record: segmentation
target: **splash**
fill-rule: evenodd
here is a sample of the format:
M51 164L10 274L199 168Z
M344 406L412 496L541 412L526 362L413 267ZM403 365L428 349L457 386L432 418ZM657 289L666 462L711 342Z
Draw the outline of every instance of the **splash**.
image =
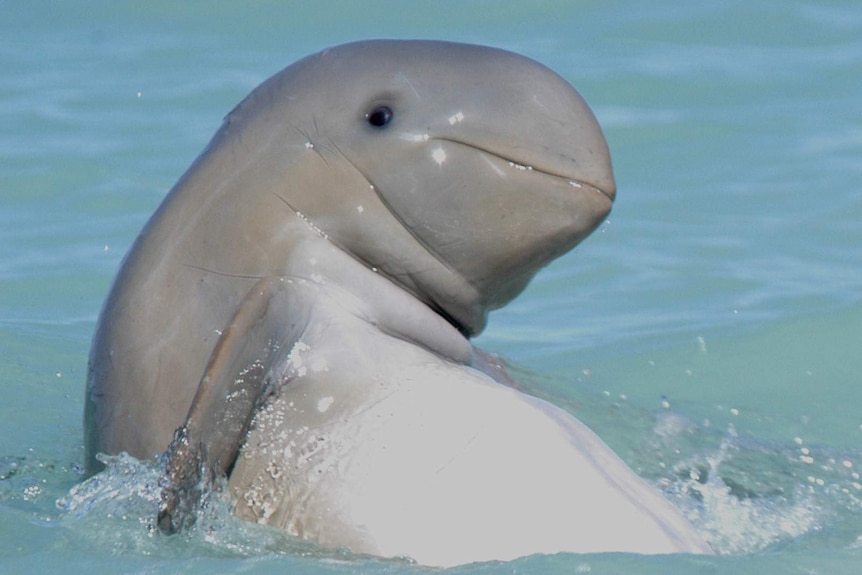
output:
M124 453L116 456L98 456L107 469L74 487L55 503L61 514L60 523L86 539L86 544L113 554L168 557L179 556L258 557L264 555L288 555L296 557L311 557L328 560L342 560L356 558L343 550L325 550L312 543L296 538L281 530L240 520L233 516L233 504L227 496L224 481L199 485L201 501L194 526L181 534L165 535L158 529L157 518L163 488L161 479L166 471L164 457L155 462L138 460Z
M78 531L85 530L93 535L97 546L104 546L113 552L138 553L148 556L158 549L155 520L160 496L159 479L160 471L155 464L141 462L125 454L111 457L99 456L99 460L107 466L104 471L75 486L55 503L61 513L60 522Z
M761 552L776 547L788 547L829 532L832 545L848 548L855 541L862 523L862 488L850 454L838 454L827 448L802 448L759 441L739 436L732 423L721 435L696 426L667 410L657 418L650 444L659 467L665 471L655 480L665 495L677 505L718 553L735 555ZM718 444L713 443L717 434Z

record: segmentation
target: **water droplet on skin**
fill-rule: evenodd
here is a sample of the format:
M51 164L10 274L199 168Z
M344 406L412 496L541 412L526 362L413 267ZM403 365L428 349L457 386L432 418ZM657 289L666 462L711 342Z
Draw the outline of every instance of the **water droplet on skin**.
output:
M320 399L317 404L317 408L319 412L323 413L327 411L334 402L334 397L328 396Z
M440 147L433 149L431 156L433 160L438 164L436 165L442 165L446 160L447 156L445 151Z

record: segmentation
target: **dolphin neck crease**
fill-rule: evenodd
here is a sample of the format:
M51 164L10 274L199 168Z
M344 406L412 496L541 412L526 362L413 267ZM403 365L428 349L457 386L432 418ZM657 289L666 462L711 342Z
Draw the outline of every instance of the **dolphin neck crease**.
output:
M350 314L367 322L388 335L419 345L440 356L460 364L471 364L473 352L472 345L459 330L443 317L398 284L378 271L364 264L320 235L310 237L306 236L295 244L285 269L284 277L304 279L318 285L320 289L320 298L326 298L330 304L338 305Z

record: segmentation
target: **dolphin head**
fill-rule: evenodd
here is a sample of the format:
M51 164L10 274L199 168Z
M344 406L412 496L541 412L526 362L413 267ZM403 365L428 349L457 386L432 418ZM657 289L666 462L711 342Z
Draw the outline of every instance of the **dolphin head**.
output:
M489 310L500 308L521 292L538 270L579 243L598 226L610 210L616 191L608 148L596 119L580 95L562 78L536 61L498 49L433 41L366 41L332 48L305 59L279 73L250 97L250 108L280 100L283 114L265 121L282 122L288 141L322 159L321 171L344 162L361 178L363 190L331 197L327 206L310 207L305 188L287 192L289 201L306 208L329 236L349 253L407 288L470 336L482 331ZM333 203L349 203L351 217L333 217Z
M588 236L610 211L616 190L607 145L595 117L579 94L562 78L544 66L525 57L493 48L444 42L375 40L343 45L312 55L282 70L257 88L230 113L207 150L172 191L173 201L187 203L186 213L196 210L200 232L188 235L200 242L240 242L226 255L241 253L243 257L224 262L221 250L188 249L189 260L202 268L236 271L246 265L246 275L280 274L292 247L272 199L279 198L345 252L405 288L469 336L482 332L489 311L501 307L521 292L538 270Z

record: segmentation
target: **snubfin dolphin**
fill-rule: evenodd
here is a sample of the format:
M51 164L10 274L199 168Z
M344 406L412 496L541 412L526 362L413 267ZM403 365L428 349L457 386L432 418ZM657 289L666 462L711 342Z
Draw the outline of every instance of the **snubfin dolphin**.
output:
M427 41L366 41L332 48L299 61L262 83L228 115L212 141L163 201L126 256L101 315L91 351L85 412L86 458L90 474L100 469L95 454L126 452L144 460L167 450L166 492L158 524L168 532L189 523L189 503L201 473L226 476L238 517L275 526L320 544L384 556L408 556L426 565L449 565L563 551L709 552L697 533L661 495L631 471L595 434L563 410L515 390L467 339L483 330L488 312L509 303L544 265L572 248L595 229L610 210L616 190L606 143L590 108L567 82L535 61L493 48Z

